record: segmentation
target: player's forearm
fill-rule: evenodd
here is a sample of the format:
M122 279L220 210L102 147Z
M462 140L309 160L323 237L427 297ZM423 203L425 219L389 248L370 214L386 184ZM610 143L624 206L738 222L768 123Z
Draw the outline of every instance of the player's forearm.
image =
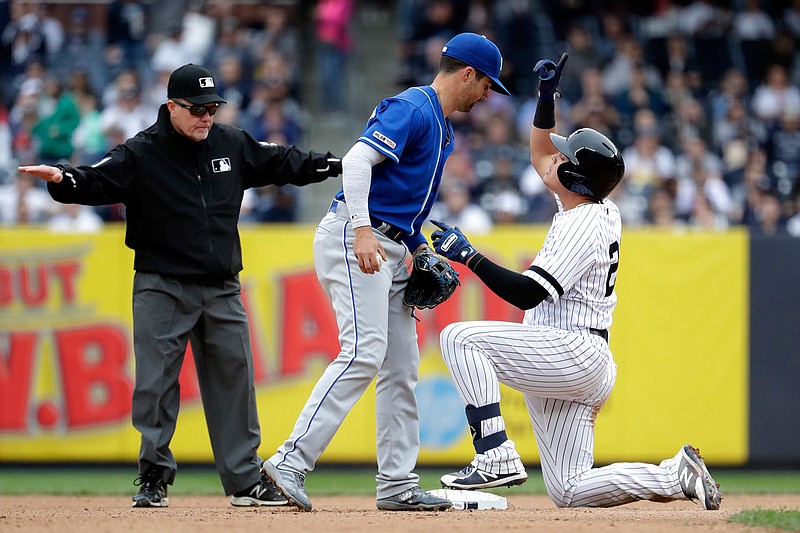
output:
M547 159L556 151L550 140L549 134L556 131L555 124L555 103L552 101L538 101L534 119L530 132L530 160L535 169L541 174L543 165L546 169Z
M353 227L370 226L368 200L371 183L372 167L386 158L377 151L363 143L357 142L348 152L343 159L343 173L342 178L344 194Z
M479 253L468 261L467 265L489 289L505 301L523 310L527 310L535 307L545 299L548 295L547 291L535 281L529 277L505 268L493 262Z

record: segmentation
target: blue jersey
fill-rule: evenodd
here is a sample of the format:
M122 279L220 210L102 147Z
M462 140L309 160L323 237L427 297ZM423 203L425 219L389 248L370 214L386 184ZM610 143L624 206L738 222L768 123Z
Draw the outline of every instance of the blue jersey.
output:
M426 240L420 234L420 229L437 197L445 161L454 148L454 132L451 124L444 116L434 88L427 86L410 88L395 96L383 100L375 109L358 141L363 142L385 155L387 159L373 167L368 205L370 216L398 227L410 236L404 240L411 250ZM343 190L337 194L337 199L343 200Z

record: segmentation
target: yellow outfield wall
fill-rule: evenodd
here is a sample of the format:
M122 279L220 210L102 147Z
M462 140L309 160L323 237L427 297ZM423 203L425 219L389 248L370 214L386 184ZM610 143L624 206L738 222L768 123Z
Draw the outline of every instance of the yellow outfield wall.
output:
M618 367L617 387L597 419L595 456L598 464L624 460L658 461L673 454L687 441L701 447L709 463L739 465L747 461L748 406L748 243L746 233L678 233L630 230L624 233L616 288L619 296L610 342ZM134 377L131 326L132 251L124 247L124 228L110 226L97 235L55 234L36 229L0 229L0 462L134 462L138 455L139 437L129 422ZM313 226L241 227L245 269L241 275L243 295L251 325L262 440L261 455L268 456L287 437L302 406L328 361L338 353L336 320L315 276L312 259ZM471 272L456 264L463 285L450 300L436 309L419 312L418 334L423 357L417 394L420 402L422 447L419 464L466 463L473 453L463 409L439 353L438 334L445 325L460 320L520 320L522 313L488 291ZM370 388L352 411L319 462L373 462L375 455L374 389ZM172 448L178 461L211 462L211 452L192 364L184 364L182 379L182 407ZM532 260L545 235L546 226L514 226L471 239L480 250L507 267L521 271ZM504 387L502 405L509 433L529 465L538 461L536 444L521 394Z

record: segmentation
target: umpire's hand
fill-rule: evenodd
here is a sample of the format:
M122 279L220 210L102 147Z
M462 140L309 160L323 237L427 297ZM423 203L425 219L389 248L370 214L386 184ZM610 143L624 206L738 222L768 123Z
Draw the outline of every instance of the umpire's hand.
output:
M21 172L31 174L45 181L50 182L59 183L63 178L63 174L60 168L45 165L35 165L31 166L19 166L17 171Z

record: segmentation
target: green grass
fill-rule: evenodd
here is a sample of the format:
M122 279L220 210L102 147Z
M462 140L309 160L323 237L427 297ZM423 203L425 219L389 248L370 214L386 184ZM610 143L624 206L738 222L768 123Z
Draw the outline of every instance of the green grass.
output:
M15 466L0 466L0 495L39 494L64 495L121 495L135 492L133 481L137 475L135 465L110 467L96 466L83 467ZM712 469L712 473L721 485L723 494L753 494L800 493L800 472L790 471L760 471ZM338 467L322 465L307 477L306 483L309 494L322 495L346 494L361 495L372 495L375 490L375 467ZM221 482L212 466L188 466L179 468L175 483L169 490L174 494L222 495ZM539 469L529 468L529 480L524 485L510 489L498 489L499 495L511 490L515 494L546 494ZM423 488L438 488L440 475L454 469L448 467L417 469Z
M758 509L754 510L744 510L730 517L729 521L755 527L773 528L788 531L800 531L800 511L783 509Z

